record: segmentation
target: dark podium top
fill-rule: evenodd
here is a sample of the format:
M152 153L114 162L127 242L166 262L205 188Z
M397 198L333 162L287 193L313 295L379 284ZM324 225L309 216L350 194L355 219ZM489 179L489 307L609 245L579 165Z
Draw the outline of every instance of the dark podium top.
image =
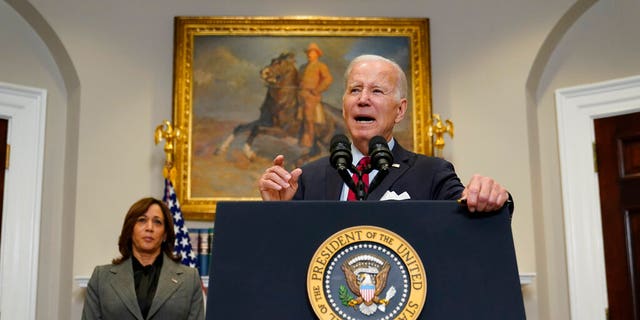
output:
M317 319L308 299L306 286L307 272L313 255L325 240L340 230L353 226L368 225L382 227L395 233L411 244L422 260L427 277L427 293L425 305L418 319L524 319L525 315L510 223L510 214L504 209L494 214L472 214L453 201L393 201L371 202L297 201L293 202L218 202L207 301L207 319ZM363 315L361 319L379 319L381 314L374 314L369 317Z

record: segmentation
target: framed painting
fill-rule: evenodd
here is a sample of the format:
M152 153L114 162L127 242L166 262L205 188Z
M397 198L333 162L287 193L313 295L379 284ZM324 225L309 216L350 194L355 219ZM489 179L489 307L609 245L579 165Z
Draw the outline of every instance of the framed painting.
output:
M350 60L361 54L378 54L394 60L404 69L409 81L408 114L394 131L394 136L401 145L418 153L432 154L432 142L427 131L431 118L431 92L428 18L281 17L175 17L174 79L173 125L186 133L185 138L176 142L175 152L176 179L174 183L186 220L214 220L217 201L230 200L259 200L257 180L277 154L284 154L288 169L328 154L329 142L333 135L345 132L341 111L341 104L344 85L344 72ZM317 108L311 110L315 116L313 133L307 132L303 123L303 107L299 97L308 55L312 50L317 54L330 78L318 99Z

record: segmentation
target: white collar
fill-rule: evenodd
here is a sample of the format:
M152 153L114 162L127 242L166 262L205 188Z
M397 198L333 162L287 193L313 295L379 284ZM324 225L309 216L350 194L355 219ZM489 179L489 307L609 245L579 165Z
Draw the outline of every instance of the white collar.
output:
M351 145L351 149L353 160L353 164L355 167L358 163L365 155L360 152L352 143ZM395 139L392 137L388 142L389 150L393 150L393 149L395 145Z

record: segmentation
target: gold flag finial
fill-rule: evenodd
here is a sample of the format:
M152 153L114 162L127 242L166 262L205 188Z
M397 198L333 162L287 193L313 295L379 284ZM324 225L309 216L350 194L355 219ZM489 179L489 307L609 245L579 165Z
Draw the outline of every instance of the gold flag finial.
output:
M168 120L163 120L162 124L156 127L154 135L154 139L156 146L161 140L165 140L164 150L166 157L165 161L165 165L163 169L163 176L174 182L176 168L173 167L174 162L173 159L175 146L176 142L184 138L183 132L178 128L174 128Z
M445 145L444 138L445 133L448 133L453 140L454 134L454 126L453 122L448 119L443 123L441 119L439 114L433 114L434 124L429 124L428 131L428 135L431 137L435 137L434 145L437 157L442 157L442 153Z

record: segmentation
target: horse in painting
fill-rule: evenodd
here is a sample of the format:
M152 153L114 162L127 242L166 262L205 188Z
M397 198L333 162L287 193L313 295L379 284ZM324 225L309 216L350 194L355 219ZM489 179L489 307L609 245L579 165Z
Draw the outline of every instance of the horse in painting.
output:
M260 70L260 77L265 83L267 90L266 95L260 107L260 116L255 120L236 126L215 151L216 156L227 152L232 142L240 135L249 132L242 148L243 153L248 159L252 160L257 156L252 145L257 136L265 134L280 138L290 137L298 140L301 130L302 120L299 115L298 94L298 73L295 63L295 57L293 53L283 53L271 60L271 63ZM329 144L329 140L337 130L344 132L344 127L341 117L341 112L323 102L323 107L326 117L325 123L318 128L314 145L302 155L300 159L309 159L320 152L321 146Z

